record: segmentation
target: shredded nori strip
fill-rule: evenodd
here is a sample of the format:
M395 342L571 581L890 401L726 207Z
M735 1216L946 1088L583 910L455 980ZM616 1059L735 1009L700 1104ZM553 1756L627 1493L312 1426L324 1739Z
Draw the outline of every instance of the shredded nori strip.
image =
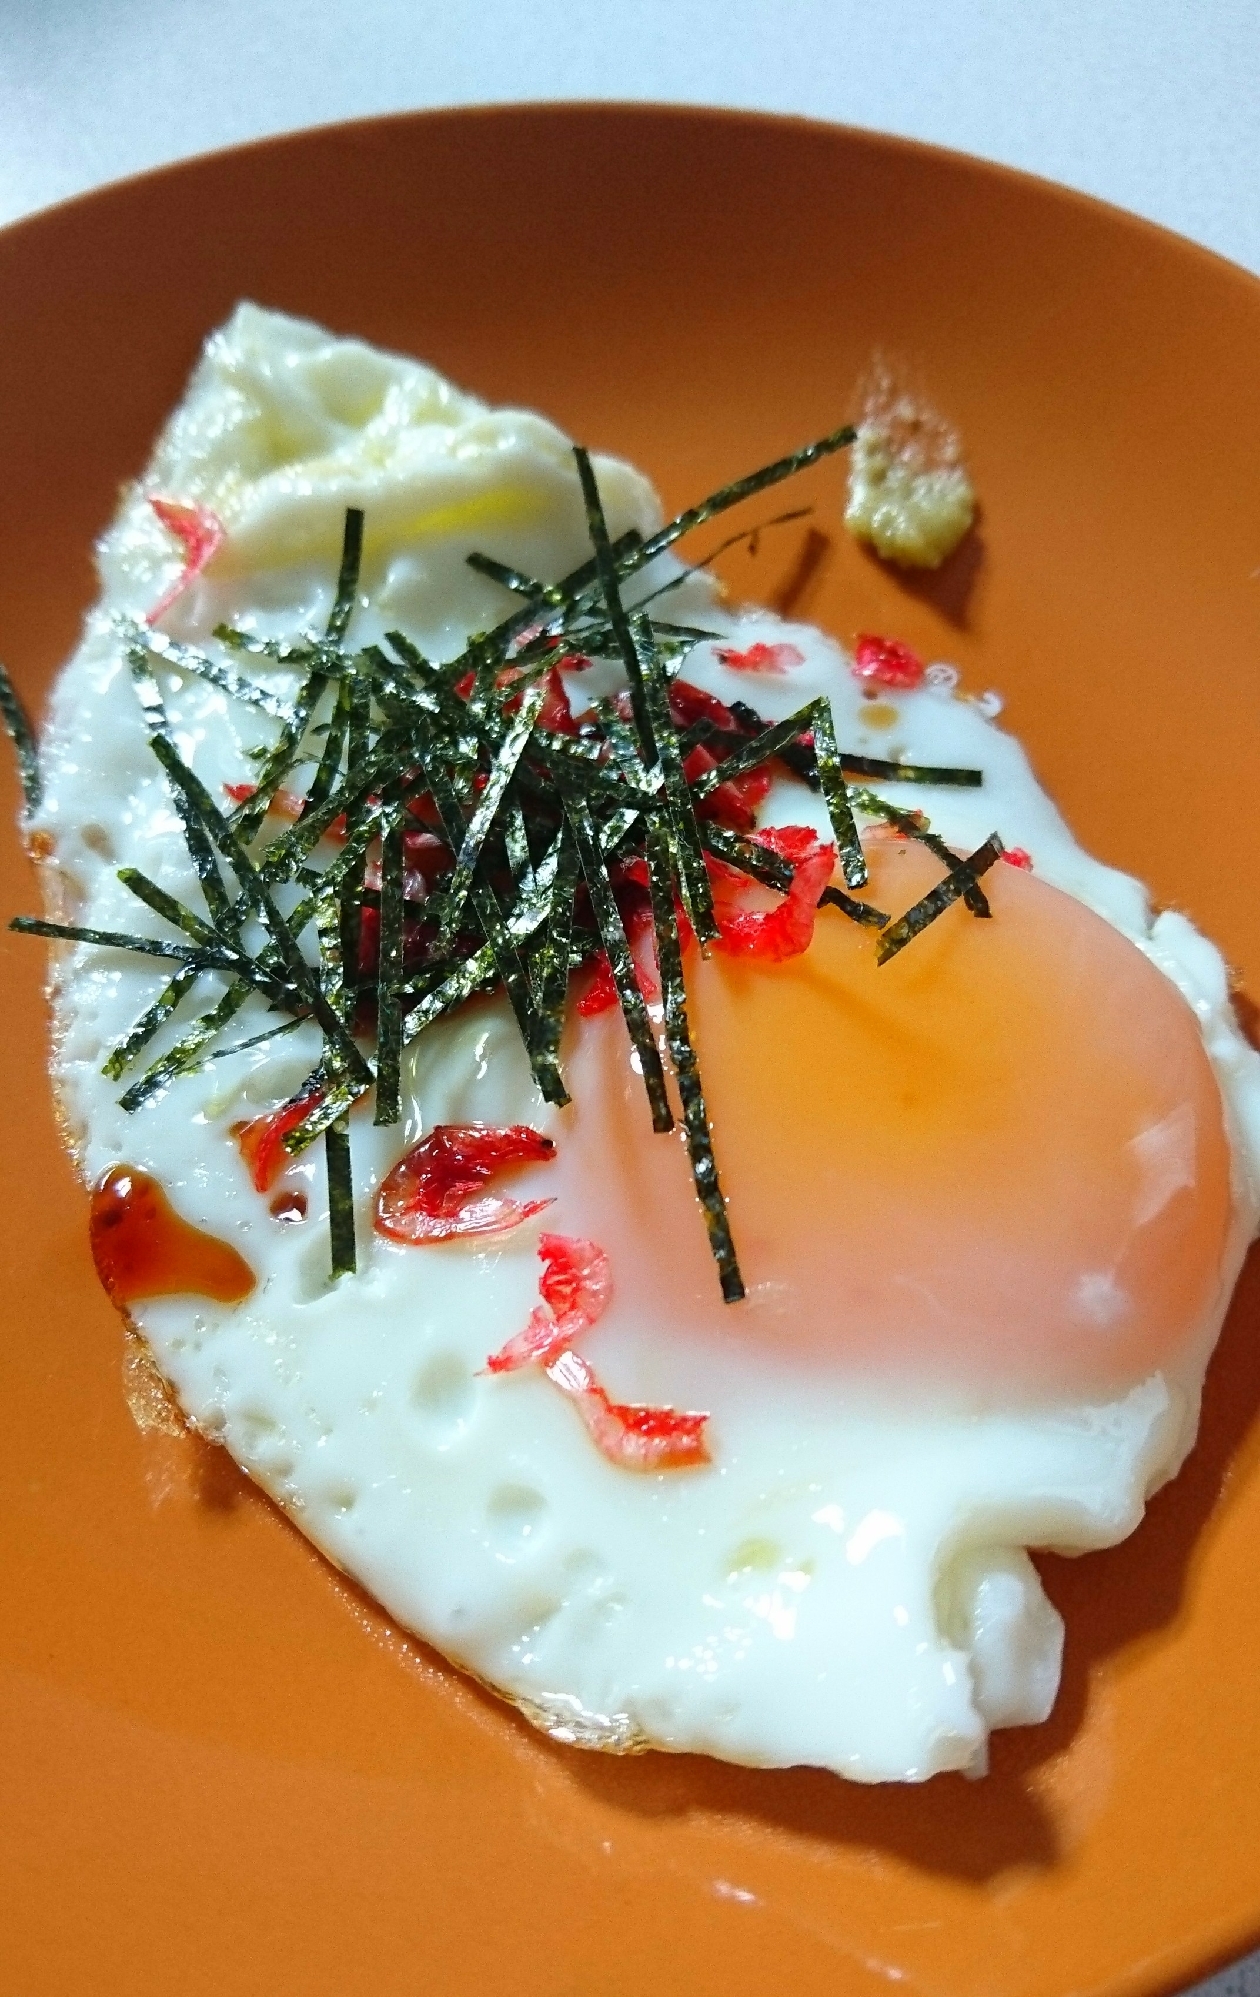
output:
M444 1016L475 993L491 989L499 981L493 949L487 943L467 958L441 984L424 994L408 1013L404 1035L405 1044L411 1042L426 1027Z
M670 811L673 850L677 858L682 899L701 944L715 939L719 933L693 794L684 773L683 758L668 702L668 687L653 641L650 623L646 616L636 616L632 623L632 638L639 664L644 696Z
M36 738L31 724L6 668L0 663L0 714L11 739L17 760L26 816L30 816L37 810L42 798L42 779Z
M531 967L536 1003L534 1041L531 1053L535 1072L546 1072L553 1092L546 1099L561 1105L570 1101L559 1067L559 1049L565 1018L575 906L580 869L577 846L567 825L560 832L546 931L533 956Z
M538 737L539 747L545 747L546 758L554 774L558 763L565 762L580 771L580 787L592 799L615 804L630 797L638 810L650 813L668 810L668 797L663 786L640 781L625 763L601 764L599 745L577 737L544 730ZM636 745L631 752L635 759L634 769L643 775Z
M593 556L556 584L545 586L541 593L541 603L536 599L497 626L478 641L483 647L496 650L505 658L515 642L538 623L542 605L549 611L541 636L549 635L582 606L584 593L589 591L598 574L597 562ZM617 564L624 564L642 548L642 536L631 528L612 544L611 553ZM449 679L458 679L467 668L467 653L445 670ZM393 633L386 636L392 641Z
M467 565L512 592L532 598L541 599L545 597L545 586L536 579L481 553L473 552L465 557Z
M854 794L861 809L923 845L951 872L961 869L965 872L966 867L933 830L921 814L908 813L862 788ZM975 874L971 873L964 881L961 892L969 909L976 917L987 918L990 913L988 902Z
M546 1101L549 1089L555 1085L554 1078L546 1065L540 1070L534 1061L535 1013L532 993L513 936L507 926L495 887L478 869L473 875L469 897L511 1005L538 1085ZM418 732L418 742L426 776L447 837L452 846L460 848L466 830L455 791L427 732Z
M845 425L813 443L717 490L705 500L681 513L643 543L625 562L626 573L633 573L692 531L719 513L809 467L822 458L853 443L857 434L855 426Z
M201 975L197 967L190 965L181 969L137 1019L124 1037L114 1048L102 1068L102 1073L111 1080L119 1080L149 1042L173 1015Z
M118 878L125 887L153 911L181 930L196 944L212 948L216 945L216 932L212 927L137 869L126 867L118 870Z
M845 772L877 779L941 787L974 788L983 785L983 771L964 767L919 765L892 761L841 750L840 761ZM799 739L779 747L775 752L779 760L813 789L820 788L817 766L812 745ZM746 702L737 700L729 703L731 713L745 735L757 737L771 726ZM704 721L697 724L697 740L717 743L732 749L741 748L740 740Z
M294 868L341 815L353 820L353 829L348 831L347 850L365 850L372 834L378 829L379 809L369 799L374 785L383 785L397 774L398 760L404 745L402 738L390 734L363 765L315 809L304 810L299 820L272 842L258 863L258 871L263 880L276 883L291 877Z
M686 567L682 576L672 579L649 597L648 602L656 600L662 593L680 587L696 571L707 569L724 553L743 542L750 543L750 553L756 553L760 536L763 532L807 517L813 509L809 506L789 510L727 536L704 556Z
M693 802L682 767L682 758L669 709L667 685L660 668L649 620L645 617L628 618L623 605L598 486L587 452L578 446L574 452L608 617L625 667L642 758L650 772L658 769L670 810L684 902L701 942L712 940L718 932Z
M258 832L266 816L271 799L300 760L303 741L310 723L328 684L327 676L316 670L305 680L277 741L261 764L253 794L238 806L233 816L233 823L241 841L248 844Z
M661 824L650 825L647 836L649 880L667 1040L682 1108L684 1131L696 1194L702 1211L725 1303L741 1301L745 1293L715 1159L698 1060L690 1037L681 952L674 906L674 869L669 834Z
M328 729L321 758L314 777L307 791L302 815L303 819L319 810L331 795L340 775L342 756L346 745L351 713L351 697L349 684L344 680L338 688L336 704Z
M133 645L142 647L168 667L200 677L243 704L252 705L273 719L288 723L292 717L290 706L273 692L194 648L171 639L165 634L130 622L125 628Z
M503 818L503 833L505 852L518 892L529 888L534 878L527 823L520 802L512 802L506 808Z
M821 789L813 745L797 740L786 744L777 751L778 759L813 790L817 791ZM745 702L737 700L730 703L730 711L742 730L754 735L765 730L769 726L758 713Z
M164 733L150 737L153 751L163 765L174 794L184 798L191 812L198 816L236 875L243 896L268 930L297 989L302 992L333 1046L333 1051L353 1075L366 1076L370 1071L340 1019L328 1004L316 976L307 963L286 920L280 912L262 876L249 857L232 827L228 824L201 783Z
M211 917L216 927L235 938L239 928L215 857L213 844L200 819L182 791L172 786L172 797L181 821L186 845L199 877ZM176 754L161 693L141 645L133 645L128 653L133 682L149 732L150 745L164 744L172 755Z
M881 933L876 946L877 964L883 965L899 952L956 900L964 899L977 878L1001 857L1003 845L999 835L995 833L963 861L950 853L951 870L944 880L916 903L900 918Z
M848 887L863 886L869 877L837 746L830 700L821 695L812 707L812 727L815 757L822 793L838 848L841 868Z
M830 701L823 695L781 722L767 727L732 752L730 756L697 779L692 787L696 797L705 797L729 779L761 766L773 755L781 756L807 731L812 731L814 767L827 808L845 878L850 887L865 885L867 871L843 769L843 761L837 749Z
M240 1054L270 1043L293 1032L307 1023L305 1017L300 1016L288 1019L257 1034L214 1050L205 1057L204 1065L232 1058Z
M403 1018L402 990L404 974L404 879L405 863L404 830L405 813L401 807L382 840L379 956L377 978L376 1125L394 1124L401 1116L400 1076Z
M343 1115L325 1132L325 1154L328 1197L332 1279L354 1274L357 1266L351 1153L348 1116Z
M537 682L523 695L519 710L508 727L457 854L454 871L444 891L440 944L450 943L473 883L473 878L485 841L510 781L525 748L546 695L545 683Z
M327 638L339 645L344 638L354 606L360 571L365 513L359 508L347 507L344 520L342 554L334 602L327 625Z
M241 1009L251 993L251 986L242 980L230 985L218 1002L189 1027L176 1045L119 1098L122 1109L133 1112L162 1093L177 1076L200 1064L203 1050Z
M704 839L706 850L764 884L786 894L791 888L795 870L791 864L758 842L712 822L704 824ZM860 900L829 884L819 897L819 905L836 907L852 920L864 926L881 929L892 919L876 906Z
M655 1132L666 1132L674 1126L662 1065L619 909L614 896L588 805L567 769L557 776L597 923L630 1037L637 1053Z
M200 948L190 943L178 943L167 939L153 938L36 918L19 916L11 919L9 926L11 930L56 941L78 942L166 959L178 960L198 969L220 969L232 973L237 967L237 961L229 948L216 949Z
M980 787L983 783L983 772L977 769L958 767L917 765L890 761L842 751L840 757L844 769L853 774L884 780L931 786L966 788Z
M777 724L763 724L755 735L739 743L716 767L700 776L692 784L693 796L702 799L724 782L760 767L773 756L782 757L784 750L799 739L800 735L812 726L816 703L811 703Z
M610 624L625 669L642 760L650 771L659 761L650 712L647 704L641 668L630 624L623 605L617 571L596 478L586 449L576 445L574 452L586 513L587 526L595 553L596 569Z

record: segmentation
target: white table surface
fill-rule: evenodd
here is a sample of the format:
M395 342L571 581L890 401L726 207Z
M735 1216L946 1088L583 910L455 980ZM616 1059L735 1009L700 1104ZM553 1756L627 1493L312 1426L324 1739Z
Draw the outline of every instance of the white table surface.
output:
M396 110L524 100L644 99L794 112L929 140L1035 172L1123 206L1192 238L1260 274L1260 0L444 0L5 0L0 0L0 224L95 186L181 157L297 127ZM1260 1997L1260 1952L1196 1990L1193 1997Z

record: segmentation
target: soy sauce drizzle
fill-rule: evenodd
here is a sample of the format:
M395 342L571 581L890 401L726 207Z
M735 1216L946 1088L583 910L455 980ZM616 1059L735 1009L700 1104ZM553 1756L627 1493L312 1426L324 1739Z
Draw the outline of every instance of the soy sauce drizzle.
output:
M116 1306L169 1295L197 1294L225 1304L239 1302L255 1288L255 1275L238 1251L228 1243L197 1228L177 1214L159 1181L143 1170L123 1164L108 1169L92 1190L88 1234L98 1277Z

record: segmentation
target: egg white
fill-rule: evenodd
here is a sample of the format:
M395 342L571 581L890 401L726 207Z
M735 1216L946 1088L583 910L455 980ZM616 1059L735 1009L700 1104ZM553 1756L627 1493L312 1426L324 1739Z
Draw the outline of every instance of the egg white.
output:
M317 1544L403 1623L505 1693L554 1737L596 1747L697 1750L756 1765L816 1764L867 1781L983 1769L989 1728L1044 1719L1056 1692L1063 1630L1023 1549L1105 1547L1134 1530L1150 1492L1177 1470L1194 1437L1203 1370L1260 1211L1260 1061L1236 1029L1222 958L1180 914L1153 914L1141 885L1084 854L1033 777L1021 747L936 670L880 730L833 641L759 611L735 617L697 580L689 608L736 645L790 639L805 661L784 678L733 673L704 645L687 661L687 678L777 718L826 691L846 748L984 770L980 792L880 786L895 803L926 808L942 836L968 849L994 829L1035 853L1038 874L1099 912L1157 964L1191 1003L1222 1090L1234 1160L1234 1224L1214 1309L1190 1333L1183 1362L1111 1401L978 1412L964 1404L891 1409L843 1378L824 1396L791 1378L723 1379L711 1468L639 1477L604 1462L564 1401L538 1373L482 1378L484 1358L525 1322L537 1294L536 1225L489 1244L403 1249L372 1234L371 1193L405 1146L438 1121L547 1122L506 1010L483 1003L422 1036L407 1059L405 1131L353 1121L361 1273L330 1284L321 1163L302 1162L311 1210L305 1226L280 1228L250 1185L227 1130L236 1119L281 1100L308 1072L317 1043L308 1031L203 1070L129 1118L100 1061L163 981L140 960L86 948L63 953L56 967L54 1080L86 1181L121 1159L155 1173L186 1218L239 1246L260 1284L237 1308L182 1297L138 1305L133 1314L192 1423L224 1444ZM344 507L366 508L368 536L356 638L401 626L439 659L504 613L501 591L464 565L476 546L533 573L561 574L589 552L566 438L537 415L487 409L424 367L245 305L209 343L185 398L99 549L102 597L55 689L45 741L46 798L34 828L52 839L51 897L81 923L135 930L145 915L115 873L135 864L173 893L197 899L186 851L130 685L115 614L143 615L174 572L170 540L147 506L150 493L214 506L229 527L225 550L164 621L170 633L201 642L222 617L269 636L320 623L329 610ZM200 680L163 674L176 739L207 784L241 780L266 726ZM596 465L614 531L658 522L655 495L631 468L602 458ZM766 818L821 823L817 800L787 783L770 796Z

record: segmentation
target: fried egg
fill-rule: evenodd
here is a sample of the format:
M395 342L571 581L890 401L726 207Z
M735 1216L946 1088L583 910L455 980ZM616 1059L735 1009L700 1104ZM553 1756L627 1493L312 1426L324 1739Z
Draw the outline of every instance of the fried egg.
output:
M689 681L777 719L826 694L842 746L858 754L982 770L979 790L885 783L880 793L969 852L995 828L1034 865L990 870L991 921L954 908L881 969L868 931L823 913L808 952L777 965L688 952L686 977L720 1165L749 1294L722 1305L680 1136L653 1134L621 1014L569 1019L562 1051L572 1104L543 1103L505 1001L475 999L406 1049L401 1128L351 1117L361 1261L354 1277L330 1280L322 1151L295 1160L274 1203L256 1193L232 1133L298 1089L320 1051L313 1027L209 1065L130 1115L101 1064L165 979L138 957L77 946L56 962L54 1084L87 1183L123 1164L156 1180L181 1219L234 1250L257 1281L238 1302L177 1293L133 1304L132 1314L191 1423L223 1444L314 1542L406 1626L497 1689L555 1738L593 1748L697 1750L760 1767L810 1763L865 1782L984 1770L989 1729L1043 1720L1056 1696L1063 1632L1026 1550L1102 1548L1128 1535L1193 1442L1204 1370L1260 1210L1260 1060L1237 1031L1222 958L1180 913L1154 913L1141 885L1084 854L1035 780L1023 751L944 671L873 702L838 644L811 628L727 607L703 577L677 598L712 634L686 660ZM54 903L99 930L142 926L117 870L131 865L193 902L197 884L130 680L118 616L145 617L176 580L180 553L150 500L212 509L226 531L160 621L171 640L206 644L220 620L278 638L327 619L346 506L367 514L355 642L399 626L439 660L504 613L500 587L465 563L474 548L533 575L565 574L590 552L568 441L538 415L488 409L425 367L246 304L209 342L186 395L99 549L102 596L53 694L38 818ZM610 1462L542 1369L486 1370L537 1306L542 1232L597 1241L612 1273L609 1306L579 1347L614 1400L705 1411L708 1462L642 1473ZM372 1228L376 1192L404 1153L441 1124L529 1125L555 1145L512 1183L527 1216L508 1233L414 1246ZM178 747L210 788L248 781L267 721L185 671L171 648L157 669ZM871 898L900 912L940 876L918 847L866 826ZM659 524L652 488L626 464L595 461L612 533ZM765 800L764 823L826 825L818 799L784 776ZM282 696L297 683L282 659L259 666ZM584 677L583 696L614 684L603 665Z

